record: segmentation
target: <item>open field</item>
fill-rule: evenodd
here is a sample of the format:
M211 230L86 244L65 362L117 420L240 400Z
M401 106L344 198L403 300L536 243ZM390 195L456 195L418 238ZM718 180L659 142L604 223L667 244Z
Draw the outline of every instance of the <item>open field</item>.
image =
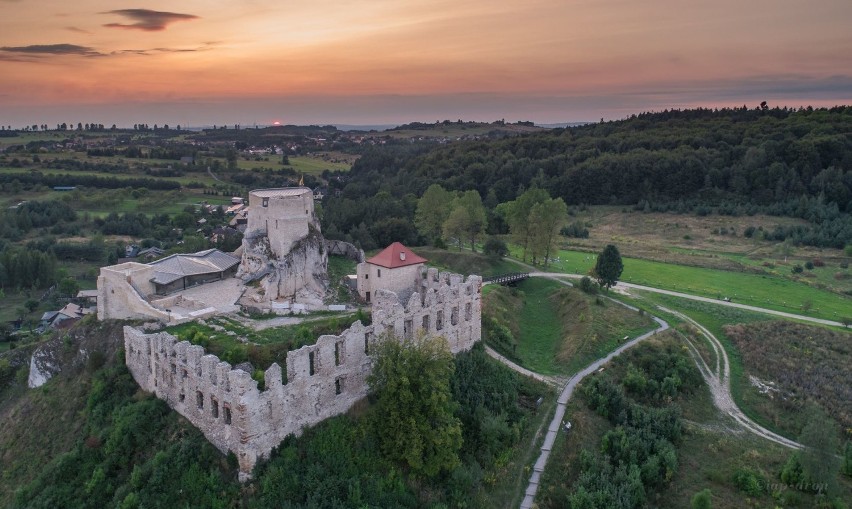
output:
M620 280L627 282L715 298L729 297L734 302L832 320L840 320L848 315L852 315L852 298L778 276L721 270L673 264L634 258L623 257L624 269ZM560 261L550 265L549 269L568 273L588 274L594 267L596 255L592 253L560 250L559 255ZM521 255L517 247L512 247L513 256Z
M808 222L795 218L761 215L733 217L716 215L698 216L691 214L659 213L643 213L610 206L594 206L575 212L570 221L583 223L589 231L589 239L563 238L562 243L564 249L598 252L607 244L616 244L623 256L642 259L733 271L745 271L767 273L813 285L821 284L840 293L852 289L852 277L835 279L834 274L849 271L839 267L840 263L852 261L839 249L794 246L758 238L761 231L770 232L777 226L808 226ZM826 265L794 277L790 269L796 264L802 265L816 259L822 260ZM751 238L745 237L744 233L749 226L757 229Z

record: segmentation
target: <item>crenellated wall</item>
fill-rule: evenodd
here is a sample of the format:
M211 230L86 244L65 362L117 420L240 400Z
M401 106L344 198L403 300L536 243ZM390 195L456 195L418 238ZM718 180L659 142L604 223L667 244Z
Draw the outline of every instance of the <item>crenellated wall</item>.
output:
M465 282L461 275L442 273L430 268L425 274L419 289L404 306L393 292L379 290L374 300L371 326L356 322L339 335L323 335L313 344L288 353L286 360L287 379L283 381L281 368L275 363L265 373L265 389L261 391L249 373L235 369L215 356L205 354L203 348L181 341L166 333L146 334L131 327L124 327L126 362L134 378L144 390L152 392L195 425L222 452L233 451L239 460L241 480L247 480L258 459L264 457L289 434L300 434L304 428L345 412L368 393L366 378L370 372L375 341L388 333L401 338L421 334L446 337L452 353L468 350L481 338L481 277L472 275Z

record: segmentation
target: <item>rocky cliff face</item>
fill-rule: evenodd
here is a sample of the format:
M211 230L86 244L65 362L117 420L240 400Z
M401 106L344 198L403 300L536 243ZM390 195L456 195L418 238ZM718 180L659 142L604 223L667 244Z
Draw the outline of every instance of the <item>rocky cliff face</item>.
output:
M61 372L68 371L75 372L85 368L93 359L93 355L98 359L94 362L101 364L113 358L122 343L121 329L114 320L105 322L85 323L78 324L67 331L57 332L48 340L34 347L28 361L29 365L28 388L39 387Z
M328 286L327 267L327 253L324 239L319 231L311 227L308 235L299 240L286 255L278 257L271 248L268 237L262 236L244 239L242 259L238 275L248 282L252 280L239 303L247 307L265 310L275 308L282 309L286 305L301 304L310 308L321 306Z

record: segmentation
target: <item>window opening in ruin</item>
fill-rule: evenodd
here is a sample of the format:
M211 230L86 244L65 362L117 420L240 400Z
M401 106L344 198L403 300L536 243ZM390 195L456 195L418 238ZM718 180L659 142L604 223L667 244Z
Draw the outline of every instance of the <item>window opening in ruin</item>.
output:
M455 326L456 325L458 324L458 317L459 309L457 306L452 308L451 313L451 325Z
M424 330L428 333L430 330L430 316L428 315L424 315L422 319L422 326Z
M413 321L409 319L404 321L404 337L407 339L412 339L413 337Z
M367 303L371 302L370 301L370 293L369 290L366 294L365 298Z
M311 376L315 374L315 356L314 352L310 352L309 355L309 375L312 375Z
M176 374L176 365L175 363L171 363L171 374L174 375Z
M338 366L342 363L342 355L343 343L344 342L340 341L335 343L335 365Z
M226 425L227 424L230 425L232 421L231 410L229 406L227 404L223 404L224 421Z
M185 400L185 395L184 393L180 393L179 396L179 402L183 403Z
M443 327L443 312L444 311L441 310L437 311L436 320L436 330L440 331Z
M380 279L381 275L381 270L379 269L377 269L377 277L379 277Z
M278 225L278 221L276 218L275 223L275 227L277 230L279 226Z
M365 274L365 279L369 279L369 274Z
M182 369L182 378L185 379L188 377L188 373L186 369Z
M268 207L269 199L270 198L263 198L262 201L262 207Z
M372 337L372 333L365 333L364 344L364 353L369 356L370 345Z
M305 213L306 211L306 215L310 214L308 213L310 212L306 209Z
M465 308L465 320L470 322L471 318L471 303L466 303Z
M196 368L196 376L201 377L202 373L202 369L200 365L199 364Z
M342 392L342 380L338 377L335 381L335 387L336 395L340 395Z
M437 272L433 274L433 280L434 282L438 282L439 280L439 276Z
M212 395L211 397L211 413L214 418L218 418L219 414L219 409L218 402Z
M198 410L199 409L203 409L204 402L204 398L202 393L201 391L197 391L196 397Z

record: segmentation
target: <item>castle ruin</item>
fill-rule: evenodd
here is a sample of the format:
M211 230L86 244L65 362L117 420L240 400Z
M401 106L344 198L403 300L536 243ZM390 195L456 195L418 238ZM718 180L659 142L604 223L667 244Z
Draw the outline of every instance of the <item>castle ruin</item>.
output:
M328 257L324 239L321 234L319 222L314 210L313 193L308 187L285 188L252 190L249 194L249 215L242 246L242 258L237 276L248 282L256 282L255 286L249 285L240 301L241 305L260 310L317 309L321 306L328 286L327 273Z
M339 335L323 335L313 344L289 352L286 359L286 379L279 364L274 364L265 371L263 391L247 372L234 369L214 355L206 354L202 347L182 341L167 333L146 334L132 327L124 328L126 363L132 375L141 388L154 394L200 429L207 439L223 453L233 452L238 458L241 481L248 480L257 461L265 457L289 434L299 435L305 427L314 425L329 417L343 413L368 394L367 375L371 372L373 344L381 337L412 338L419 334L445 337L453 354L470 349L481 337L481 278L447 273L424 267L413 292L404 306L394 292L378 289L373 297L372 324L355 323Z

